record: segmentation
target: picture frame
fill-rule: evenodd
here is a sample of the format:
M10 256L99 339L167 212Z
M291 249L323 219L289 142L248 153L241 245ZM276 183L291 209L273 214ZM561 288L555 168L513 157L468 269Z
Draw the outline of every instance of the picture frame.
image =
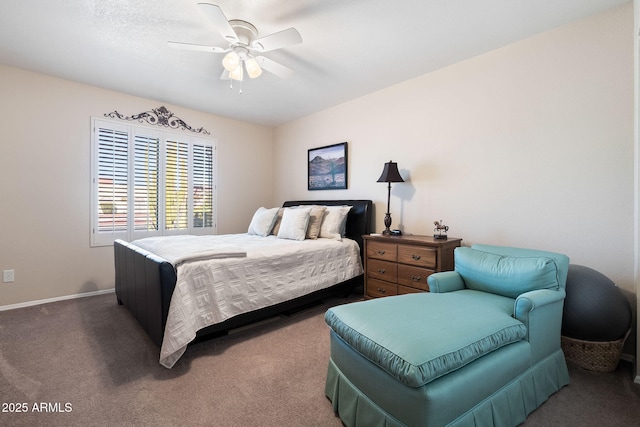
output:
M308 191L321 190L336 190L347 189L348 181L348 152L347 141L341 143L315 148L308 150L308 156L307 160L308 170Z

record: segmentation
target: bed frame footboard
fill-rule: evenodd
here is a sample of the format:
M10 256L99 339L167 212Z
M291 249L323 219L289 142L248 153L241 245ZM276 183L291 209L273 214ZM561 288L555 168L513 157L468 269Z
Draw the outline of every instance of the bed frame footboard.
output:
M115 288L118 304L125 305L151 338L154 343L161 347L171 297L177 280L175 269L168 261L122 240L115 240L114 245L115 275Z

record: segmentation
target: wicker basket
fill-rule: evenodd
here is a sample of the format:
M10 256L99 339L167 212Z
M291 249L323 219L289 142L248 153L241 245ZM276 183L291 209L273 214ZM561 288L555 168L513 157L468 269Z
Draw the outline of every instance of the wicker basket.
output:
M587 341L561 336L561 346L567 361L587 370L602 372L611 372L615 370L621 358L623 346L631 330L628 330L624 337L619 340L604 342Z

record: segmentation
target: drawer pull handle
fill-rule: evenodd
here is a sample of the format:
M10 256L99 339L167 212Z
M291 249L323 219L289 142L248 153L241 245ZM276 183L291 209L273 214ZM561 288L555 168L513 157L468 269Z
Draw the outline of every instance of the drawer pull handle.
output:
M386 289L382 288L378 288L377 291L382 294L386 293Z
M377 269L378 273L383 274L386 272L386 269L380 268Z
M421 258L421 256L419 255L414 255L416 254L412 255L412 258L417 261L418 260L422 259Z
M413 274L412 279L415 282L419 282L421 280L421 276L419 275L414 275Z
M378 255L383 255L387 252L384 250L379 250L377 251Z

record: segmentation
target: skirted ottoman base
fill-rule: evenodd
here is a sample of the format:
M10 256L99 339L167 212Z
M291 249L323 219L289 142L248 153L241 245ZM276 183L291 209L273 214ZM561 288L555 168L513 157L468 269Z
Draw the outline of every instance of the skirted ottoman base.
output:
M502 348L456 371L420 387L410 387L399 382L344 343L341 338L331 333L331 358L329 362L325 393L332 403L333 408L347 427L436 426L474 426L481 425L514 426L524 422L526 416L538 407L554 393L570 382L563 353L559 350L528 369L522 366L523 355L528 352L528 342L519 342Z

